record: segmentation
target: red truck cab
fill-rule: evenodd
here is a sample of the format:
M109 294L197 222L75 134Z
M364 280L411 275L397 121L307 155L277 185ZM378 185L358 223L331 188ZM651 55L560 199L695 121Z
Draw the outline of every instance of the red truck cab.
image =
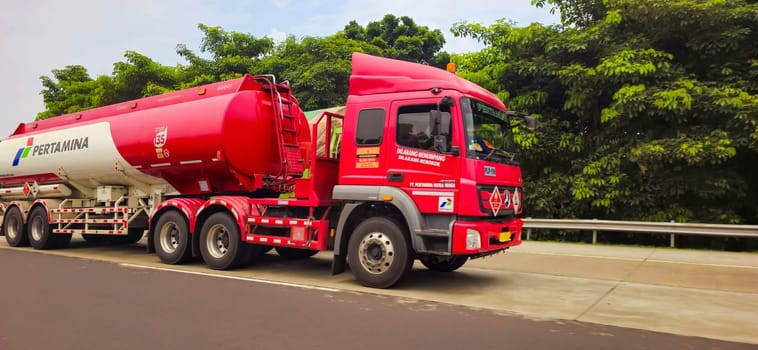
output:
M521 171L512 151L511 119L504 105L494 94L454 74L437 68L365 55L355 53L353 57L353 69L344 119L338 183L333 192L333 198L352 202L355 207L345 206L337 233L360 231L354 227L364 221L355 216L384 218L383 225L395 225L407 238L413 254L432 270L449 271L459 268L469 258L493 254L521 243L522 221L517 217L523 210ZM357 250L361 252L360 257L349 261L355 274L357 262L368 272L361 280L384 273L382 266L389 268L386 263L397 261L397 247L386 248L392 241L361 239L353 249L347 249L337 236L335 251L335 270L341 270L339 256ZM380 228L374 226L373 231L382 232Z

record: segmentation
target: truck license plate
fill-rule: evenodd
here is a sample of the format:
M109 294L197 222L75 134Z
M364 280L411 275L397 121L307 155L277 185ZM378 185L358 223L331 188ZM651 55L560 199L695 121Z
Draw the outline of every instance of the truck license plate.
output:
M512 236L510 232L501 232L499 235L499 241L502 242L507 242L511 240L511 236Z

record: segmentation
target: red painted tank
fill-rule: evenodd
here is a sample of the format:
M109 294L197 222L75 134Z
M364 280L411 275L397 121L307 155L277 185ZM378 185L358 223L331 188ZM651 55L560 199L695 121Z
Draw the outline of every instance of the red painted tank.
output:
M98 174L92 174L85 170L94 167L80 166L82 162L112 168L115 160L123 164L127 172L140 172L164 180L184 194L209 192L246 191L255 190L254 175L280 175L281 163L270 89L249 76L241 78L95 109L21 125L8 140L15 140L7 151L14 153L25 144L41 143L50 144L70 137L89 138L86 149L68 152L69 164L60 153L56 156L50 152L28 152L29 159L19 159L7 173L13 173L15 182L39 179L41 174L55 174L59 168L67 169L66 175L70 179L98 178ZM280 87L284 109L295 117L298 124L298 142L310 141L307 119L286 87ZM109 178L99 182L106 184L119 182ZM111 137L103 138L102 134L109 132Z

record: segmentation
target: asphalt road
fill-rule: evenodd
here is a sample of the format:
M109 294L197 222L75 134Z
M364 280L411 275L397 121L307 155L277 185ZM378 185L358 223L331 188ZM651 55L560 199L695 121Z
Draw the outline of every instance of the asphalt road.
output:
M166 271L161 268L42 253L26 249L0 249L0 350L40 349L366 349L751 349L756 349L754 345L675 335L574 321L534 320L493 311L404 297L338 289L305 284L269 283L242 276L220 274L200 267L201 271ZM140 246L91 248L80 244L78 250L136 251Z

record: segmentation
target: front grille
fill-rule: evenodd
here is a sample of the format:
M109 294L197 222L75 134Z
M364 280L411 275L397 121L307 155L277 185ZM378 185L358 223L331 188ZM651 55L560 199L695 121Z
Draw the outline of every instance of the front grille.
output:
M482 214L492 217L505 217L512 216L519 213L514 213L514 195L518 189L519 197L517 201L520 213L523 207L522 192L522 188L513 186L478 185L477 190L480 210ZM490 203L495 187L497 187L500 194L500 200L501 204L496 216Z

